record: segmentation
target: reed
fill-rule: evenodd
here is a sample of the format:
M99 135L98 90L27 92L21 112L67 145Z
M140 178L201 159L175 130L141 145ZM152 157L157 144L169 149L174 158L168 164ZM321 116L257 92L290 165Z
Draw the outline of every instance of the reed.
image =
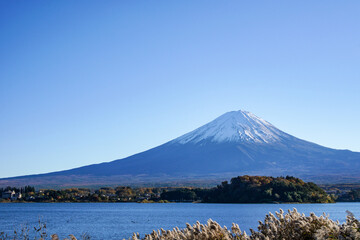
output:
M259 221L257 231L250 229L250 235L247 235L245 231L242 231L238 225L233 223L231 228L221 227L217 222L209 219L205 225L198 222L194 225L186 224L188 226L182 230L177 227L172 230L167 230L161 229L145 235L142 239L138 233L134 233L130 240L172 240L176 239L181 240L308 240L315 239L319 240L326 239L355 240L360 240L360 223L351 212L347 212L346 222L341 224L337 221L331 220L325 213L319 217L312 213L308 216L301 214L295 208L285 213L282 209L274 214L270 213L266 216L263 222Z
M346 222L342 223L329 219L329 216L325 214L318 216L312 213L308 216L300 213L295 209L289 210L285 213L282 209L274 214L270 213L266 215L264 221L260 221L257 230L250 229L250 235L243 231L234 222L229 230L226 226L223 227L215 221L209 219L205 225L197 221L194 225L186 224L186 228L180 229L177 227L171 230L158 229L141 237L139 233L134 233L130 240L313 240L333 239L348 240L360 240L360 222L351 212L347 211ZM39 221L38 226L31 228L24 226L19 230L15 230L12 236L8 235L0 231L0 240L28 240L32 239L39 240L61 240L57 234L49 235L46 230L46 224ZM79 239L86 240L91 240L90 235L85 234ZM74 235L70 235L63 240L78 240Z

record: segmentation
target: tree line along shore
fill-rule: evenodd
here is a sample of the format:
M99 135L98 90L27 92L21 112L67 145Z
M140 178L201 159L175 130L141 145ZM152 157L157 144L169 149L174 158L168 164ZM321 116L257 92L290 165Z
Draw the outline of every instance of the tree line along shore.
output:
M10 187L0 188L0 202L141 202L145 203L150 202L192 202L215 203L318 203L349 202L360 201L360 188L353 189L347 186L346 190L338 186L327 186L322 188L315 184L310 182L305 182L301 179L290 176L282 177L250 176L246 175L232 178L230 182L226 181L212 188L176 187L171 187L133 188L125 186L121 186L113 188L109 187L103 187L98 189L80 188L73 188L57 190L51 189L36 189L31 186L26 186L22 188Z

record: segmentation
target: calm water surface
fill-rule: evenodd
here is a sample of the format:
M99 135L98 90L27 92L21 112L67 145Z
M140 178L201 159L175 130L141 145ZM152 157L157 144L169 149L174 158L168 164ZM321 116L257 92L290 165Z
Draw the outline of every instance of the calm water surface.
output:
M8 204L4 203L0 205L0 231L4 231L10 233L21 224L27 224L32 227L35 226L40 217L47 225L47 232L51 234L56 233L64 239L69 234L73 234L78 238L84 233L90 234L91 239L121 239L131 237L133 232L138 232L142 235L150 232L154 229L164 228L165 229L171 229L177 226L184 229L186 222L192 224L198 221L204 223L210 218L221 224L230 227L232 222L238 223L241 229L248 231L249 228L256 228L258 220L263 220L266 213L277 211L281 208L285 210L295 208L307 215L311 212L318 214L325 212L330 215L331 219L338 220L344 223L346 215L345 211L348 210L354 213L357 218L360 214L360 203L313 204L203 204L181 203L155 204L123 203L22 203Z

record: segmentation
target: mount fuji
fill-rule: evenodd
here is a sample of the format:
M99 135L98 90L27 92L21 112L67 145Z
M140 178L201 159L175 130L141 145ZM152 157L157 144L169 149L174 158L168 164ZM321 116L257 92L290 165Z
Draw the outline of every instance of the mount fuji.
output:
M212 121L190 132L164 144L146 151L119 160L86 166L68 170L44 174L15 177L13 178L0 179L0 186L13 185L56 186L54 187L75 186L114 185L124 184L133 185L142 185L165 184L169 185L190 183L197 184L209 183L240 175L259 175L278 176L291 175L320 183L360 182L360 153L343 150L330 149L292 136L280 130L268 122L249 112L243 111L233 111L224 114Z

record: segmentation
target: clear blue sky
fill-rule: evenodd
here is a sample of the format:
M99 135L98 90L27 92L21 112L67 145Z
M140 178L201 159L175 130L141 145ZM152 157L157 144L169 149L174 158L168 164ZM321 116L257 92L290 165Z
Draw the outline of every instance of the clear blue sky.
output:
M228 111L241 109L250 111L270 122L282 130L300 138L333 148L360 151L360 1L169 1L0 1L0 177L39 173L65 169L122 158L159 145L206 123Z

